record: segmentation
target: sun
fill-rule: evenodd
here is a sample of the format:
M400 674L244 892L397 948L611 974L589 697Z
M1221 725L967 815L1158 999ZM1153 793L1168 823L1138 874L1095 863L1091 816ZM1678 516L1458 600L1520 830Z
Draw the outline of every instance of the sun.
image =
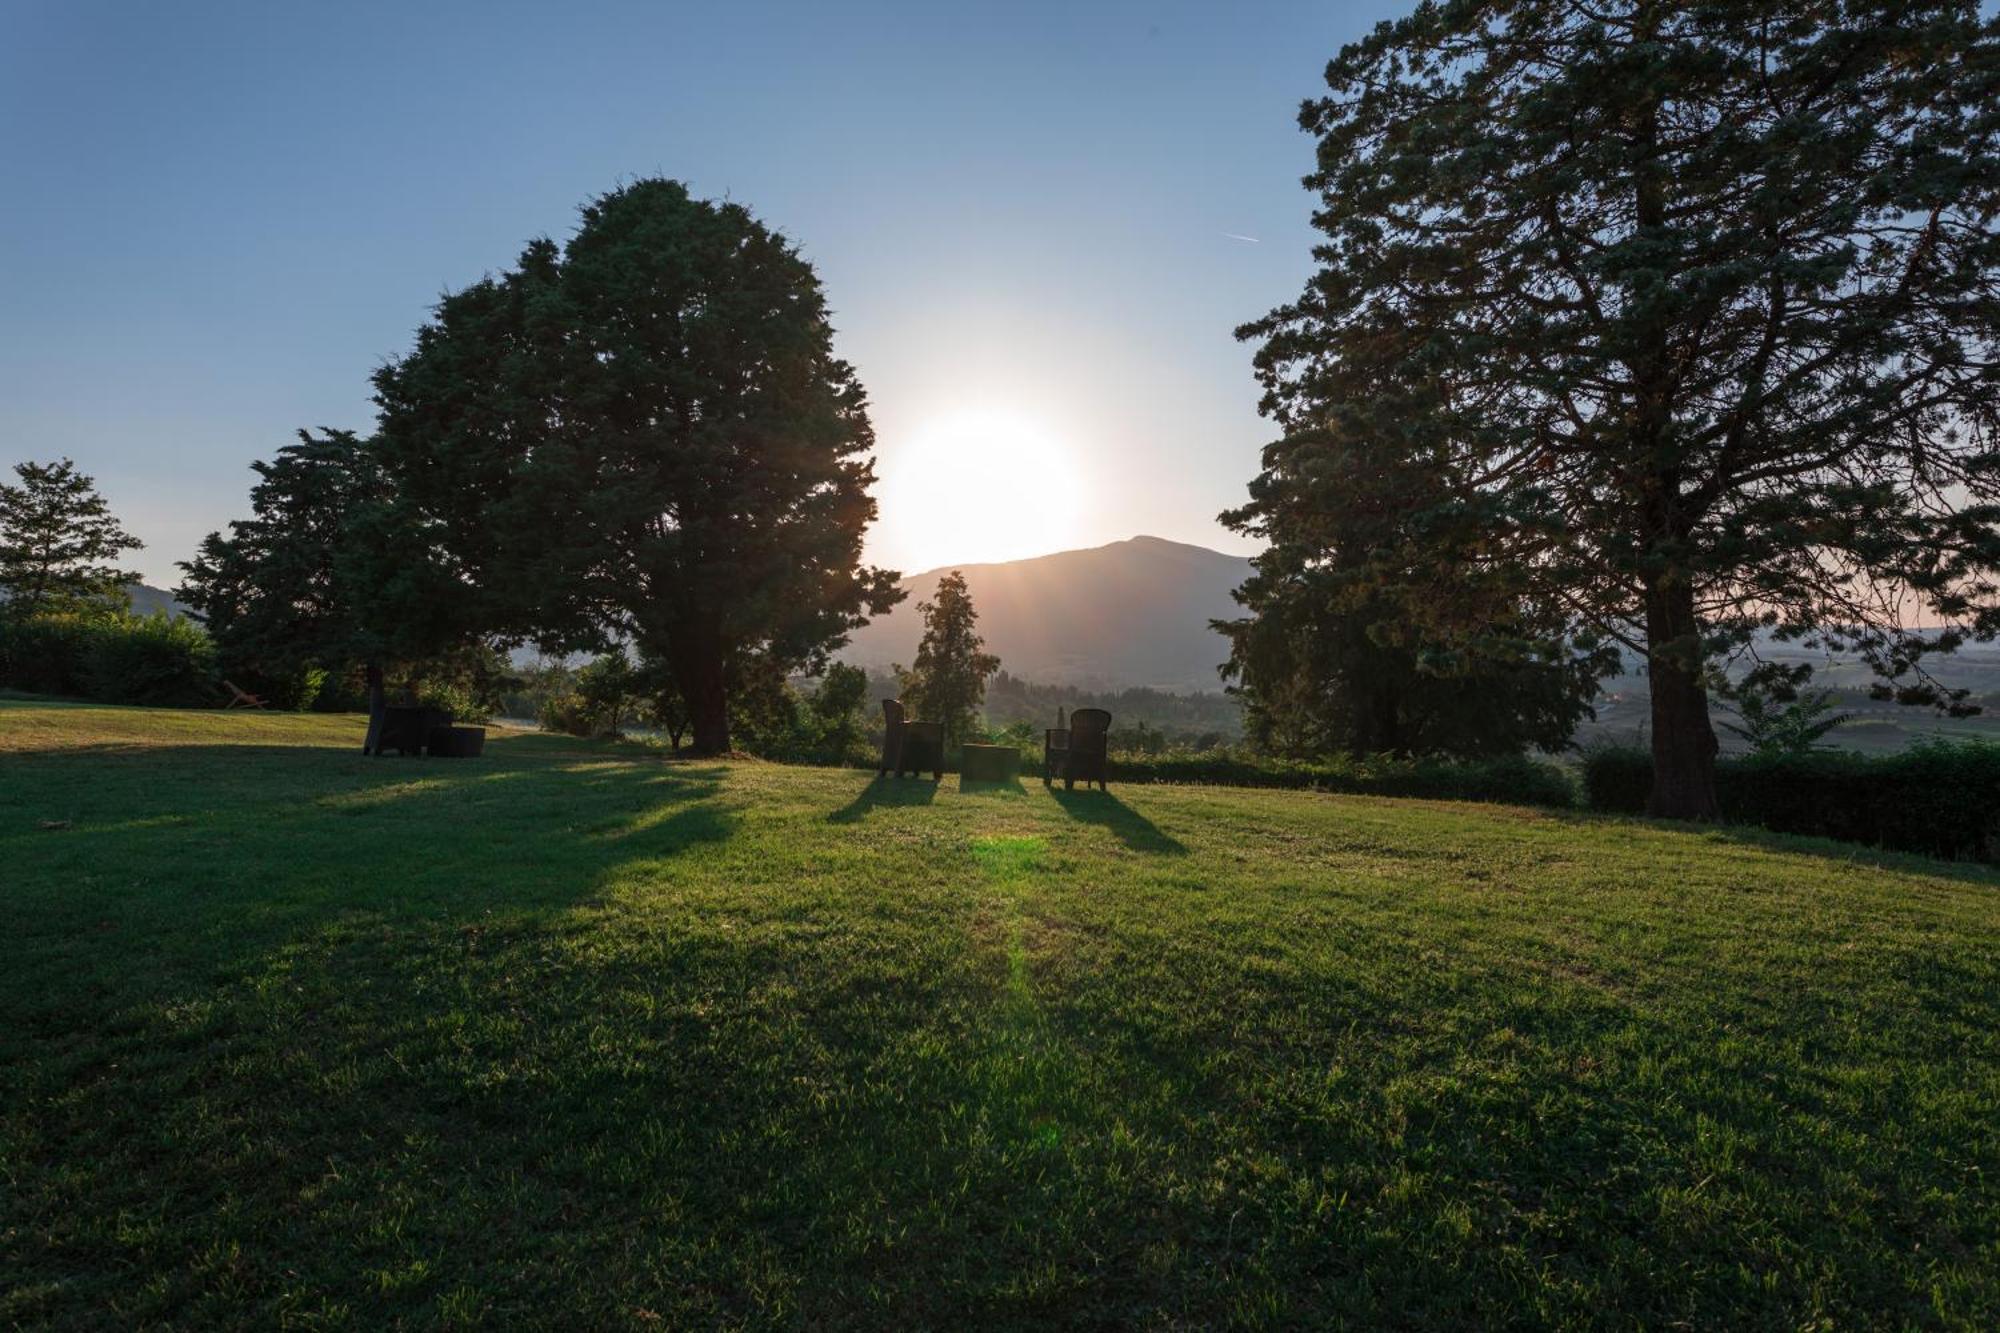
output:
M884 556L908 571L945 565L1002 561L1049 553L1075 544L1080 505L1078 472L1068 445L1036 420L1003 411L967 410L934 419L915 431L900 447L884 451L879 464L879 540Z

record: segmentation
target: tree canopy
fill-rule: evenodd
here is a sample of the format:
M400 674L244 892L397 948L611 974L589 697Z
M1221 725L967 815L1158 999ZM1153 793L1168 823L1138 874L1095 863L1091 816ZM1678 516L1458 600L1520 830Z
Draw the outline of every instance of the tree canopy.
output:
M738 205L698 201L675 181L643 179L585 206L579 231L564 245L532 241L515 268L444 298L411 352L377 373L378 453L396 501L398 527L421 535L429 562L463 585L488 590L485 617L495 632L568 649L628 640L672 666L700 753L729 749L728 698L734 684L772 671L819 670L852 627L899 600L894 573L860 565L861 538L875 514L866 397L851 367L833 354L831 321L817 277L792 244Z
M1300 298L1240 331L1256 340L1264 409L1285 431L1259 478L1274 502L1327 512L1361 500L1392 514L1387 541L1343 578L1396 596L1396 613L1436 640L1470 645L1493 632L1505 607L1560 608L1564 629L1600 635L1646 662L1651 696L1655 814L1702 818L1716 814L1707 677L1722 654L1755 652L1759 632L1862 651L1904 701L1954 704L1924 672L1925 656L2000 630L2000 457L1995 444L2000 275L2000 36L1972 3L1526 3L1430 3L1343 50L1326 71L1332 95L1305 104L1301 124L1318 138L1318 269Z
M90 477L77 471L72 460L64 458L51 463L21 462L14 469L18 484L0 483L0 591L5 594L5 612L17 616L122 608L130 604L125 585L138 581L138 574L118 568L115 563L124 552L141 548L143 544L120 526Z

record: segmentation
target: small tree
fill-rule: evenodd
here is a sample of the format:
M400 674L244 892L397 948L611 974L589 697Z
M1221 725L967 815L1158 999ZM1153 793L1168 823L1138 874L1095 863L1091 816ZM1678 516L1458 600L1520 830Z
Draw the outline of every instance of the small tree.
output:
M863 707L866 701L868 681L865 669L841 663L832 663L807 702L807 711L813 723L815 750L831 762L844 762L857 747L864 730Z
M1820 748L1820 742L1832 731L1854 718L1854 713L1836 712L1832 690L1822 689L1787 697L1787 692L1754 688L1730 690L1740 724L1723 722L1724 728L1748 744L1754 755L1796 755Z
M638 701L639 678L623 649L619 648L595 658L576 673L576 689L593 734L616 736L621 732L625 715Z
M7 613L24 617L47 613L123 608L130 603L124 585L138 580L138 574L120 569L113 563L123 552L141 548L142 543L121 528L89 476L78 472L69 458L50 463L22 462L14 468L19 485L0 484L0 590L5 592Z
M363 597L350 561L360 510L384 499L381 481L362 440L347 431L328 431L317 437L302 429L298 443L279 448L271 460L251 463L259 478L251 493L252 516L204 538L194 558L180 564L185 576L175 595L202 618L215 642L225 673L242 673L292 706L308 706L321 680L378 655L363 629Z
M925 628L913 665L908 672L897 669L912 717L943 723L947 748L959 746L974 731L985 694L985 679L1000 668L998 656L983 652L983 640L976 632L977 615L962 572L955 570L940 579L934 598L917 607Z
M670 662L660 657L649 655L642 650L635 668L633 685L637 707L646 722L668 736L672 751L678 755L691 725L689 711Z

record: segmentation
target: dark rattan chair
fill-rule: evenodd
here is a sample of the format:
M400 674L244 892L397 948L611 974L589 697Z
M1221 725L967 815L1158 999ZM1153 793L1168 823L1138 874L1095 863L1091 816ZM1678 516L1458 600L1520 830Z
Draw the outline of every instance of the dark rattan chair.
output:
M942 723L908 720L900 699L883 700L886 727L879 776L893 773L899 777L929 769L937 781L942 779L944 742Z
M881 757L878 769L878 776L885 776L899 769L905 719L904 707L899 699L884 699L882 703L885 722L885 732Z
M1096 782L1101 789L1106 787L1108 765L1107 746L1111 714L1103 709L1081 708L1071 713L1068 728L1050 729L1045 736L1044 777L1045 785L1060 775L1067 790L1077 781Z

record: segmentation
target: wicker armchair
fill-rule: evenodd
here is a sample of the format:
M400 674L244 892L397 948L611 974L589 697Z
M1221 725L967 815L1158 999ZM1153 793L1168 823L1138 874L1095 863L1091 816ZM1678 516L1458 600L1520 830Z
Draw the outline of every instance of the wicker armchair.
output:
M1067 789L1073 789L1075 781L1096 782L1102 790L1106 787L1108 766L1107 747L1111 714L1103 709L1081 708L1070 715L1068 728L1049 729L1045 734L1044 773L1045 786L1060 775Z

